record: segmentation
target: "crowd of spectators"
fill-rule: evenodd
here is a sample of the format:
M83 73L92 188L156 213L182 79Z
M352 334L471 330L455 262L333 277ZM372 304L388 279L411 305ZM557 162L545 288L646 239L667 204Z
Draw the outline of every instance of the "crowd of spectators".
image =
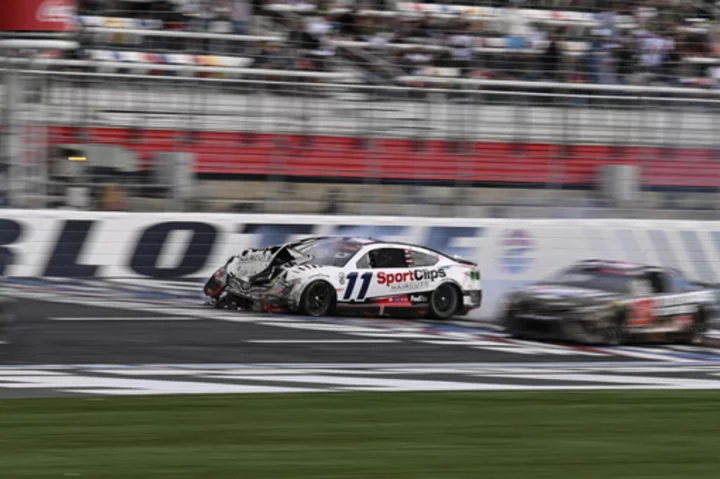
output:
M258 11L261 3L254 0L79 0L78 11L80 15L110 15L132 18L159 20L165 29L180 29L190 31L209 31L212 22L227 22L231 27L227 33L243 35L248 33L252 15Z
M711 9L704 9L689 1L649 0L640 2L547 1L526 2L510 0L503 2L489 2L497 6L502 3L505 8L499 16L490 20L427 13L395 16L367 15L356 8L339 15L328 14L323 17L333 38L366 42L369 50L382 55L408 75L426 75L430 72L449 71L448 76L456 76L521 80L546 80L612 84L682 83L691 78L715 76L715 59L720 52L716 44L717 33L714 26L698 26ZM529 5L593 12L594 24L566 22L560 26L528 14Z
M162 30L215 31L245 35L253 35L257 17L266 16L283 29L283 42L261 42L238 48L242 55L254 55L255 66L277 69L330 70L335 55L341 55L359 68L374 72L383 71L386 76L451 76L521 80L539 80L613 84L679 84L704 79L710 82L720 80L720 30L714 26L714 2L683 0L485 0L456 1L455 5L502 8L496 16L489 18L459 14L440 14L430 8L408 12L389 0L364 0L339 2L299 0L80 0L80 15L103 15L109 12L133 18L149 18L162 22ZM531 8L571 12L591 12L593 22L553 22L528 14ZM266 7L276 4L292 7L281 11ZM421 2L429 7L441 5L444 1Z

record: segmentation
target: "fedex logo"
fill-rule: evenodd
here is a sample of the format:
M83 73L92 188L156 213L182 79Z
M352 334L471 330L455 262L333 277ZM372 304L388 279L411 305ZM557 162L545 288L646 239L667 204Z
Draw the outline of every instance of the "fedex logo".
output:
M379 285L386 285L390 286L396 283L430 280L428 281L434 281L440 278L444 278L448 275L445 270L424 269L417 269L408 271L393 273L389 273L379 272L377 275L377 281Z

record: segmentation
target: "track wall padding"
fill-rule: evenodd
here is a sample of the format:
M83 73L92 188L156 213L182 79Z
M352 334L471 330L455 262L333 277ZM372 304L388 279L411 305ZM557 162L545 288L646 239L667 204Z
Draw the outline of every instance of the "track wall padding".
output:
M493 317L501 309L503 296L514 287L541 279L578 260L592 258L645 263L680 268L692 279L716 283L720 272L720 222L612 220L542 220L452 219L398 217L246 215L220 214L82 212L59 210L4 210L0 215L0 274L7 276L73 278L133 278L175 280L207 277L232 255L250 247L262 247L316 235L362 236L424 245L451 255L459 255L478 262L482 272L484 304L478 316Z

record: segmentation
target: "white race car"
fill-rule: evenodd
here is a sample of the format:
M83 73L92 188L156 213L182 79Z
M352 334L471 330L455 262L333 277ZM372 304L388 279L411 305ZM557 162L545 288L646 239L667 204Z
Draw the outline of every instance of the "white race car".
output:
M363 238L313 237L303 240L266 248L246 250L228 260L226 264L217 270L204 286L209 305L220 308L272 312L287 312L315 316L338 314L357 314L365 316L420 317L447 319L455 315L463 315L481 306L482 295L480 270L475 263L419 246Z

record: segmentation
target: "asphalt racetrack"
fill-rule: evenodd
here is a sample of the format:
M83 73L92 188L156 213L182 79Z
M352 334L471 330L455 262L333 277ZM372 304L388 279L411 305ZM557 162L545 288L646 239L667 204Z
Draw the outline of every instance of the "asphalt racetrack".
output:
M720 389L720 331L711 331L704 344L696 346L663 345L597 348L510 339L493 324L462 320L443 322L377 319L315 318L222 311L202 307L198 283L144 284L136 281L76 282L64 281L8 280L8 291L20 300L17 324L1 346L0 398L45 396L246 393L262 392L387 391L601 389Z

